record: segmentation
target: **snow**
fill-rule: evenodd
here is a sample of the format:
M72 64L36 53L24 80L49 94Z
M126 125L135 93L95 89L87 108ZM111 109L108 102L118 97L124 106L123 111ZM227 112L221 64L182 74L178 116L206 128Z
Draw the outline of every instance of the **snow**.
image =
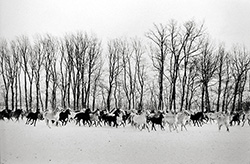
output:
M162 132L158 126L156 131L147 132L147 130L140 131L128 125L125 127L112 128L107 126L101 127L91 127L77 126L72 123L64 127L56 127L54 126L50 129L46 126L44 121L37 121L37 127L26 125L24 120L17 123L10 121L0 121L0 164L21 164L19 163L30 164L57 163L64 164L72 163L97 164L127 164L125 163L136 164L159 164L163 163L178 164L200 163L211 164L250 164L250 126L246 125L243 127L238 126L230 127L230 133L226 132L225 126L219 133L217 125L208 123L201 128L198 127L188 126L188 131L170 132L167 127Z

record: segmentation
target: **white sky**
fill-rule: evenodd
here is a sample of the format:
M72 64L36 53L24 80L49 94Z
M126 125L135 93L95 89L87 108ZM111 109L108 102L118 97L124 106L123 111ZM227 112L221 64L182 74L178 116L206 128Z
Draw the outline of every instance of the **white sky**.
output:
M180 23L192 19L199 23L205 21L205 26L212 37L217 42L224 41L229 47L234 43L244 44L250 48L250 0L0 0L0 36L9 40L23 34L31 37L37 34L49 33L57 36L61 36L68 32L73 32L82 31L96 34L100 39L104 40L122 36L126 36L131 37L136 36L143 37L148 30L153 28L153 23L160 23L167 24L170 19L175 19Z

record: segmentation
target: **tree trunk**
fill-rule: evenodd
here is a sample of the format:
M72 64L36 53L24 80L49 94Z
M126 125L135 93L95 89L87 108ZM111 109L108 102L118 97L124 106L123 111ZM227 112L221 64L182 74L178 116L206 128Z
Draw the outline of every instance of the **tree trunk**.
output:
M238 89L239 84L239 80L237 80L235 84L235 86L233 96L233 100L231 113L233 113L235 110L235 106L236 100Z
M10 110L15 110L15 100L14 102L15 98L14 86L14 82L12 78L11 85L11 107L12 109Z
M39 93L40 87L39 80L41 79L38 78L36 82L36 111L38 111L40 107L39 106Z
M9 110L9 103L8 105L9 99L9 88L6 88L5 99L5 109L8 110Z
M205 93L204 84L202 84L202 89L201 102L201 111L204 112L204 95Z
M181 98L180 111L182 111L185 99L186 84L187 80L187 66L188 62L186 61L185 61L184 66L184 74L182 80L182 93Z
M26 71L24 76L25 90L25 100L26 110L29 111L30 111L28 101L28 95L27 91L28 93L27 89L28 91L27 86L27 74Z
M205 87L205 101L206 105L205 103L206 107L206 112L211 112L210 98L209 94L208 85L206 82Z
M33 82L31 80L30 85L30 93L29 97L30 95L29 101L29 105L32 110L32 100L33 102L32 97L33 97L32 94L32 88Z
M217 103L215 104L217 104L216 109L217 112L221 111L220 110L220 100L221 96L219 95L221 95L221 91L222 79L221 73L219 73L219 78L218 91Z
M19 101L20 105L20 108L24 108L22 106L22 89L21 84L20 73L18 74L18 78L19 92L19 99L20 103Z

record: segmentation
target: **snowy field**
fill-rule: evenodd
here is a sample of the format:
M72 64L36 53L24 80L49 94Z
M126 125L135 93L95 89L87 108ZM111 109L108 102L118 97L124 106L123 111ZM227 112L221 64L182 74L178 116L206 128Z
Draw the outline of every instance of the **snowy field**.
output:
M201 128L188 126L188 131L173 132L169 132L168 128L162 132L159 127L156 131L147 132L146 130L142 131L135 129L129 125L125 127L114 128L106 127L81 127L70 124L64 127L56 127L54 126L50 129L46 126L44 121L38 121L36 127L27 125L22 120L18 123L10 121L0 121L0 131L1 135L0 142L0 158L1 164L41 164L51 163L70 164L80 163L85 164L137 164L204 164L250 164L250 126L246 125L244 127L236 126L230 128L230 133L226 132L225 127L219 132L216 124L209 123Z

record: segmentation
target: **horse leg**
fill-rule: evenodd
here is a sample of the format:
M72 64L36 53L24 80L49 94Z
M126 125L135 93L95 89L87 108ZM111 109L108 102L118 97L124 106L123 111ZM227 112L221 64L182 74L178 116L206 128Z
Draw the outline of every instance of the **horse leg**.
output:
M30 125L32 125L34 123L34 119L32 119L32 121Z
M165 130L163 125L162 124L161 122L160 127L161 125L161 130Z
M150 130L147 124L145 124L147 129L148 129L148 132L150 132Z
M186 125L184 123L183 126L187 132L187 130Z
M243 127L246 121L245 119L242 124L242 128Z
M123 127L125 127L126 123L122 121Z
M98 119L97 123L97 127L99 124L101 128L102 127L101 123Z
M171 129L171 124L169 124L169 128L170 132L172 132Z
M46 119L46 124L50 129L51 127L49 125L49 119Z
M28 117L25 124L26 124L30 123L27 121L29 120Z
M34 128L36 125L36 121L38 120L34 120Z
M231 132L229 130L229 126L227 124L226 126L227 132Z
M154 124L153 122L152 125L151 130L153 131L155 129Z
M222 125L219 125L218 127L220 132Z

